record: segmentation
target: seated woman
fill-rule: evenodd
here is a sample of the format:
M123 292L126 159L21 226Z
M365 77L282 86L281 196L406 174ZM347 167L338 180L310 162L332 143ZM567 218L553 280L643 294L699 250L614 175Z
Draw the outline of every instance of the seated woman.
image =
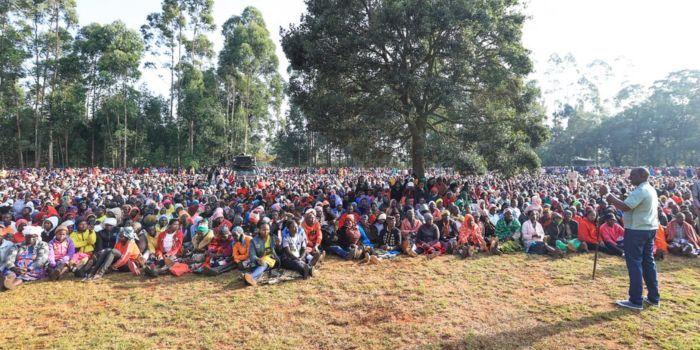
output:
M15 246L14 239L14 234L7 234L5 235L0 237L0 262L1 264L5 259L11 248Z
M547 254L552 254L556 256L562 256L563 253L559 250L549 245L545 241L545 236L543 227L539 221L539 210L530 210L528 213L529 220L524 222L521 229L525 252L529 254L538 254L542 255Z
M132 227L121 228L117 242L113 248L106 248L99 252L97 256L93 260L94 262L83 280L84 281L92 281L100 279L110 270L117 271L131 271L133 275L140 276L139 261L141 256L140 251L135 242L136 235Z
M400 230L401 236L402 252L412 257L418 256L414 250L414 244L416 235L418 230L421 226L421 221L415 218L415 211L412 209L408 209L406 212L406 216L401 222Z
M215 276L233 269L234 265L232 262L232 250L233 240L228 225L220 225L217 229L213 230L215 236L208 245L205 255L205 260L201 268L202 273L208 276Z
M313 267L311 263L313 259L312 255L308 254L307 247L307 241L305 232L299 228L295 220L287 220L284 224L284 228L282 232L282 245L281 266L285 268L298 272L305 279L313 275Z
M77 231L73 231L70 236L75 248L75 253L70 260L68 264L70 270L75 272L75 276L79 278L83 278L87 269L85 266L92 257L95 250L96 249L97 235L93 230L89 229L88 222L84 219L78 219Z
M358 259L362 256L364 251L360 244L361 234L355 222L354 216L347 216L344 222L344 226L340 227L337 235L338 237L338 243L329 247L329 250L344 259L349 260Z
M157 222L155 226L155 234L156 236L167 229L169 225L169 219L170 219L168 215L160 215Z
M513 215L512 211L506 210L503 217L497 223L495 230L495 235L491 238L490 245L493 249L498 249L499 252L505 253L514 252L522 250L522 247L518 241L521 230L521 224Z
M232 246L233 263L236 264L239 269L245 269L249 267L249 252L250 244L252 240L251 236L245 234L241 226L236 226L233 230L233 248Z
M599 227L599 233L603 241L602 251L612 255L624 256L623 244L624 232L624 228L618 224L614 214L610 213L604 217L605 223Z
M565 210L563 216L556 212L552 213L552 223L545 228L545 233L549 238L549 244L564 252L574 252L581 251L581 243L578 239L578 223L572 219L574 214L569 210Z
M426 222L418 229L416 240L416 252L419 254L425 254L429 260L439 255L444 254L445 250L444 246L440 241L440 232L438 227L433 222L433 216L429 213L422 214Z
M379 249L386 251L400 251L402 246L401 241L402 238L400 230L396 226L396 217L392 216L387 216L384 227L382 229L379 235Z
M666 240L666 236L665 229L660 223L654 240L654 244L653 253L655 260L662 260L665 258L665 254L668 254L668 243Z
M75 247L73 241L68 236L68 228L65 226L59 226L55 231L54 238L48 243L49 249L48 262L47 271L48 269L48 274L52 280L58 280L63 274L69 270L69 263L75 252Z
M266 223L262 223L259 228L257 236L255 236L251 242L249 252L249 260L250 264L253 268L252 272L243 275L245 281L248 285L255 286L258 280L265 271L274 267L278 264L279 260L274 248L276 244L275 240L276 240L275 236L270 234L270 226Z
M23 228L29 224L29 222L25 219L18 219L15 223L16 230L14 234L12 235L12 239L14 243L21 243L24 241Z
M447 253L452 253L455 249L457 245L457 239L459 232L459 228L457 222L451 216L450 212L444 209L440 214L440 220L436 222L436 224L440 231L440 239L443 246L444 246Z
M22 232L25 238L24 242L14 245L7 254L4 261L0 262L0 271L3 276L3 286L8 290L13 289L25 282L41 279L45 276L45 266L48 260L48 254L49 248L46 242L41 241L42 228L37 226L25 226Z
M463 223L460 227L457 242L457 249L455 250L456 254L463 258L472 256L475 250L479 250L485 252L489 251L489 247L483 237L479 226L472 215L466 214L464 218ZM497 240L493 240L494 244L493 247L496 253L498 252L497 245Z
M192 238L191 242L184 243L185 251L184 256L189 256L191 262L198 263L203 263L206 256L204 252L207 252L209 244L214 238L214 230L210 229L206 219L202 219L197 226L195 235Z
M678 212L666 228L666 239L668 243L668 251L673 254L691 257L698 257L700 250L700 240L693 227L686 221L686 217L684 213Z
M52 216L43 220L42 225L43 230L41 234L42 241L47 242L51 241L54 237L55 231L58 225L59 219L57 216Z
M321 251L321 247L323 236L320 222L317 218L317 210L308 210L301 225L302 230L305 232L307 240L307 252L313 257L312 266L315 266L317 262L321 263L325 255L325 251Z
M601 242L597 226L597 212L591 207L587 207L585 213L585 217L577 216L573 219L578 223L578 238L581 243L580 251L587 252Z
M144 273L150 277L156 277L162 274L167 273L172 265L177 262L183 246L183 234L180 228L180 221L177 219L171 219L169 223L168 228L160 233L157 238L157 242L154 257L154 261L144 267Z

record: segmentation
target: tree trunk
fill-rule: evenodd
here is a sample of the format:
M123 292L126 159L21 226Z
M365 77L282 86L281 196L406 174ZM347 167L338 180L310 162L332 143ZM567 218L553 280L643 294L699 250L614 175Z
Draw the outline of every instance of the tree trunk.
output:
M195 121L191 120L189 122L189 127L188 134L189 132L188 138L189 136L188 142L188 146L190 155L193 155L193 151L194 133L194 122Z
M170 121L174 120L173 119L174 98L175 90L175 49L174 44L171 40L171 64L170 71L171 75L170 94L170 107L169 111Z
M16 115L17 137L17 147L18 151L19 161L20 168L24 168L24 159L22 150L21 145L21 128L20 115L19 111L15 110Z
M177 137L177 161L178 167L181 167L181 137L180 124L178 123L176 123Z
M425 164L426 132L426 121L420 118L418 118L414 127L410 128L412 140L411 147L412 165L413 171L419 179L425 177Z
M49 126L49 136L48 155L48 168L51 169L53 168L53 128Z
M94 135L95 133L94 122L94 118L91 124L91 167L94 167L95 159L95 139Z
M127 104L126 86L124 86L124 99L123 103L124 103L123 107L124 117L124 127L123 148L123 168L127 168L127 131L128 133L127 120L128 116L126 102Z
M244 154L247 155L248 155L248 142L249 124L250 116L246 113L245 117L244 115L245 120L244 131Z
M38 12L34 17L34 29L35 61L35 66L34 68L36 72L35 80L36 88L36 94L34 104L34 142L34 167L38 169L40 162L40 156L38 132L39 128L39 121L40 115L39 111L40 97L40 80L41 80L39 64L39 46L38 25L39 17ZM42 85L42 91L43 89L43 83Z
M65 157L64 162L65 166L68 166L69 164L69 133L67 128L64 134L65 144Z

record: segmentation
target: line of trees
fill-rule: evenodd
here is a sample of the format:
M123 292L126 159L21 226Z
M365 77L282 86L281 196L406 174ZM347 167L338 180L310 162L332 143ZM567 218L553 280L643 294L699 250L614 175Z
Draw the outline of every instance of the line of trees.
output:
M411 166L420 177L428 166L451 166L470 173L497 170L507 175L544 165L563 165L576 156L593 158L602 163L663 165L700 163L700 71L678 71L650 87L628 86L615 97L620 112L608 116L592 79L577 79L584 91L579 103L563 105L547 127L537 84L527 80L533 66L522 42L522 27L525 20L520 0L476 1L374 0L370 1L306 0L307 10L299 24L281 30L283 49L290 62L288 85L282 81L274 44L260 12L252 6L230 18L217 30L212 15L214 0L162 0L160 11L148 14L139 32L120 23L78 25L75 0L3 0L0 6L0 167L85 166L200 166L218 163L240 153L259 155L273 152L279 165ZM166 96L160 96L138 83L144 70L158 71L169 86ZM209 36L219 29L225 41L221 52L215 52ZM561 70L574 63L573 57L553 58ZM290 97L288 115L280 116L284 94ZM608 76L609 66L599 61L595 66Z
M121 22L78 26L75 0L5 0L0 3L0 150L0 167L79 166L205 165L218 162L235 154L260 152L275 130L274 120L280 113L283 91L274 44L259 11L251 6L240 15L232 16L222 28L225 44L221 52L215 54L209 35L216 29L212 14L214 0L163 0L160 11L148 15L140 31L129 29ZM142 72L149 69L168 72L169 93L164 98L137 84Z
M626 106L615 115L608 115L600 108L586 109L581 104L565 105L554 114L551 130L552 140L538 150L544 165L568 165L573 157L585 157L595 160L599 163L616 166L625 165L644 165L659 166L692 165L700 164L700 71L692 70L685 70L672 73L648 87L633 85L622 89L615 98L615 105Z

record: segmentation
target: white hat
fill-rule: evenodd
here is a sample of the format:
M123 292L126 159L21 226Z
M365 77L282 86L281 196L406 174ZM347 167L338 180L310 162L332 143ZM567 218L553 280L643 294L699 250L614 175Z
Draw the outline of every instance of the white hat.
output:
M117 226L117 222L116 218L113 218L109 217L104 220L103 225L106 225Z
M378 220L386 220L386 215L387 214L383 213L379 215L377 219Z
M28 225L24 227L22 232L24 236L35 235L40 237L41 234L43 230L41 227L37 226L32 226Z

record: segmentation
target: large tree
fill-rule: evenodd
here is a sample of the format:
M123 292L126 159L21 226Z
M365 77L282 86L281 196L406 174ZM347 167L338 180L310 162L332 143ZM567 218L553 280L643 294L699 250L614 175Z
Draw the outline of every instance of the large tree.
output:
M240 16L233 16L227 20L223 26L224 46L219 55L219 65L218 72L226 87L227 115L229 120L236 116L242 121L243 137L243 144L242 151L247 154L252 132L271 128L265 128L274 115L279 113L283 94L281 77L278 71L279 62L275 52L275 46L267 29L260 11L253 7L247 7Z
M415 175L422 177L425 171L426 139L429 133L443 135L465 147L473 147L475 131L482 135L495 134L514 142L508 149L532 154L529 146L536 145L532 137L515 135L532 130L525 127L525 123L541 123L540 118L524 118L531 108L534 95L523 81L533 67L520 40L524 18L517 0L493 1L456 0L452 1L424 0L307 0L307 13L302 16L301 23L282 31L282 45L293 69L298 72L290 81L290 90L293 103L297 103L308 117L310 128L340 139L350 135L401 148L408 141ZM504 162L494 162L491 167L499 167Z
M22 138L22 117L24 105L24 94L19 82L27 75L23 65L25 60L31 57L27 45L32 31L25 19L27 5L23 1L15 0L0 1L0 125L4 131L0 134L0 146L4 149L11 147L16 147L19 166L24 167L24 149L26 145ZM11 145L8 141L13 141Z

